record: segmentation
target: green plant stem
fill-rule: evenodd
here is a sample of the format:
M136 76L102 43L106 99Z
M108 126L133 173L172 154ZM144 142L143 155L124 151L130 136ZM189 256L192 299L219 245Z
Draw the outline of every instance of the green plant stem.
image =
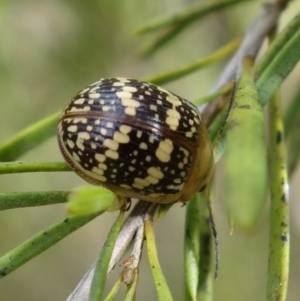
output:
M267 301L285 301L287 292L289 265L289 216L288 193L288 182L285 145L284 137L282 113L280 99L278 92L270 102L269 113L270 142L269 161L270 181L271 195L270 244L267 289Z
M0 174L22 173L33 172L50 172L67 171L71 171L68 165L64 162L41 162L43 161L27 162L16 161L14 162L0 162Z
M107 273L110 260L115 244L118 235L122 225L125 213L124 211L120 211L119 215L111 228L107 238L104 246L102 249L95 268L93 279L91 285L90 292L89 301L100 301L102 297L107 277Z
M4 277L31 259L43 252L50 247L68 235L92 220L100 213L84 217L70 217L47 228L37 234L28 240L12 250L0 258L0 278Z
M198 286L199 280L199 275L200 247L201 249L200 240L200 229L199 225L200 221L199 203L200 199L198 193L193 199L188 202L186 206L185 232L184 251L184 255L185 277L186 287L188 295L185 300L190 300L197 301Z
M207 95L196 100L192 101L194 105L198 106L198 107L204 104L214 100L217 99L217 98L227 94L231 91L233 87L233 83L228 83L228 84L224 86L224 87L217 91L213 93Z
M159 301L173 301L173 298L161 268L158 257L157 252L152 218L148 215L145 221L145 234L147 242L147 247L149 263L151 268L152 275L154 280L155 286Z
M111 290L108 294L104 300L105 301L113 301L115 298L120 289L122 284L123 284L123 279L122 274L120 274L117 280Z
M60 203L64 203L67 202L67 197L69 193L68 191L40 191L38 192L34 191L29 192L20 192L4 193L0 193L0 211L17 208L31 207L49 205Z
M58 112L26 128L10 139L6 141L0 145L0 161L4 162L7 161L12 161L25 153L31 149L39 145L46 140L51 137L55 135L58 122L61 112Z
M236 39L231 42L210 55L193 63L186 65L175 70L170 71L155 75L147 77L143 80L153 83L157 85L161 85L171 81L175 80L193 72L202 68L208 65L210 65L222 59L230 54L236 49L240 42L240 39Z

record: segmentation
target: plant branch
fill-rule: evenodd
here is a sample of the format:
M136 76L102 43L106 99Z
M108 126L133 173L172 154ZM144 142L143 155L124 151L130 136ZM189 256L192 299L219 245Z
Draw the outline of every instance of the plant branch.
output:
M91 215L82 217L74 217L76 216L65 218L64 220L52 225L41 231L34 236L18 246L1 257L0 258L0 278L4 277L25 263L46 250L58 242L62 239L87 223L92 220L103 212L95 214Z
M18 208L31 207L49 205L67 202L67 197L69 193L68 191L31 191L27 192L18 192L0 193L0 211L5 210Z
M22 173L31 172L50 172L67 171L71 171L69 167L66 162L40 162L38 161L30 162L14 161L12 162L0 162L0 174Z
M268 267L267 297L266 300L271 301L282 301L286 300L288 282L289 266L290 241L289 222L289 198L287 162L287 157L285 145L283 121L283 117L279 93L278 91L270 102L269 111L269 127L270 131L269 138L270 146L269 158L270 190L271 200L270 209L271 213L270 218L270 243Z

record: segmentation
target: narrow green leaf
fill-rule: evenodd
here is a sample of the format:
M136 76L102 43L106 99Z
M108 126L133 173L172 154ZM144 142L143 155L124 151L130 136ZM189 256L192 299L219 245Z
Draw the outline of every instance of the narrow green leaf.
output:
M123 222L125 211L120 211L119 215L111 228L107 238L104 246L102 249L96 265L90 291L89 301L100 301L102 297L107 277L107 273L110 260L116 240L117 238Z
M218 115L214 120L212 124L209 126L208 131L209 136L212 142L213 140L215 143L218 138L219 140L219 135L222 130L228 114L228 104L227 104ZM215 160L217 157L216 155Z
M233 84L232 83L228 83L228 84L219 90L213 93L212 93L200 98L193 101L192 100L193 104L194 104L199 107L200 106L204 104L214 100L221 96L227 95L232 89L233 88Z
M210 218L208 208L208 201L206 198L204 193L200 193L190 201L187 203L187 207L185 229L185 240L184 255L185 269L186 291L186 295L185 300L188 301L192 300L207 301L213 300L213 293L212 289L213 283L213 274L211 268L211 264L213 256L211 240L212 237L210 225Z
M225 129L226 145L226 151L224 155L224 198L228 213L230 226L245 230L251 230L256 223L261 213L265 203L267 188L268 169L267 166L267 157L264 133L264 118L262 109L256 88L252 78L252 64L251 60L246 58L242 72Z
M114 300L114 299L119 291L123 282L122 274L120 274L120 275L115 283L113 287L107 296L104 300L105 301L110 301Z
M41 162L37 161L33 162L28 162L17 161L13 162L0 162L0 174L22 173L31 172L48 172L67 171L71 171L68 165L64 162Z
M286 155L281 104L278 93L270 102L269 113L270 143L269 160L271 199L270 240L267 291L267 301L285 301L287 292L289 267L289 236L289 215L288 192L288 183Z
M43 252L50 247L68 235L84 225L100 214L95 214L90 216L82 217L72 217L64 219L64 220L53 225L40 232L31 238L1 257L0 260L0 278L4 277L31 259Z
M204 193L199 193L199 209L200 217L199 221L200 235L200 251L199 270L198 295L198 301L213 301L213 289L214 275L216 279L218 271L219 258L217 237L215 237L214 245L215 251L213 247L212 240L213 237L212 232L211 217L207 206L211 206L210 201ZM216 254L215 259L215 265L210 265L213 261L214 257L214 250ZM211 270L213 266L216 270Z
M151 270L159 300L162 301L173 301L173 299L165 278L162 272L160 264L158 259L156 246L152 220L149 219L145 221L145 234L147 242L147 247L149 263L151 268Z
M262 59L262 67L258 67L259 72L256 84L260 101L263 106L268 102L281 85L284 80L290 73L298 62L300 58L300 15L298 14L287 26L285 30L281 33L277 37L266 52L267 59Z
M58 122L61 112L52 115L26 128L10 139L1 144L0 145L0 161L4 162L7 161L12 161L24 154L28 151L39 145L49 138L55 135Z
M185 279L187 291L190 297L193 301L197 300L197 296L199 279L200 245L200 211L200 199L198 193L194 198L187 203L186 208L185 232L184 253Z
M68 191L32 191L30 192L18 192L4 193L0 193L0 211L5 210L17 208L31 207L49 205L60 203L64 203L67 202L67 197L69 193Z

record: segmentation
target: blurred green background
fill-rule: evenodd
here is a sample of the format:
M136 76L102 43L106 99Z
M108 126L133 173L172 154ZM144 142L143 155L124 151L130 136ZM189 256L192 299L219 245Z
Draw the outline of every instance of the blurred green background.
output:
M131 30L149 20L161 15L178 11L187 5L199 2L186 0L142 1L93 0L79 1L14 0L2 2L0 8L0 90L2 95L0 117L0 142L5 140L27 126L63 108L77 91L102 77L121 76L140 78L177 67L203 57L243 32L259 11L262 1L251 1L212 15L192 25L182 34L152 57L142 59L137 53L153 39L153 35L131 36ZM0 301L23 300L65 300L99 253L116 214L107 213L70 236L0 281ZM264 300L265 293L268 244L268 207L254 233L246 234L236 232L230 237L225 210L221 201L223 197L216 193L215 220L220 240L220 252L221 258L219 280L215 282L215 301L237 301ZM181 300L183 296L183 242L184 208L179 204L174 206L167 216L156 228L159 256L169 284L176 300ZM0 255L5 253L48 225L65 217L66 213L63 204L48 207L11 210L0 213ZM67 190L84 183L73 173L33 174L7 175L1 177L0 191ZM300 167L291 180L291 265L288 301L299 301L300 260L300 209L299 205ZM172 91L190 100L205 95L213 84L224 64L223 62L164 86ZM19 160L62 160L54 137L26 155ZM144 253L141 277L137 300L157 300L145 254ZM282 87L283 98L288 102L299 89L299 65ZM282 23L286 23L300 7L299 2L293 1L283 14ZM111 284L122 267L117 266L110 280Z

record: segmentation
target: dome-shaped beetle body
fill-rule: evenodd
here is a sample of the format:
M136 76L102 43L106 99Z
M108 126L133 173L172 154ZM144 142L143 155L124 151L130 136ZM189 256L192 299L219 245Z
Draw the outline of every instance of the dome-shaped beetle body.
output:
M211 144L197 108L186 100L162 88L152 84L132 79L122 78L106 78L94 83L79 92L66 107L62 113L58 127L58 142L63 155L68 164L75 172L89 183L106 187L121 196L130 197L152 202L167 203L179 201L185 202L190 199L210 181L213 168L213 154Z

